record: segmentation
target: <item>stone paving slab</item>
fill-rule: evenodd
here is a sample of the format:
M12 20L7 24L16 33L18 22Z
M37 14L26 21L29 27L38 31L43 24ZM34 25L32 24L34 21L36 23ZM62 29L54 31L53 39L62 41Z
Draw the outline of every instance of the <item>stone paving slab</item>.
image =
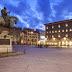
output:
M72 72L72 49L68 49L68 52L67 49L60 50L56 49L51 49L53 48L49 49L42 49L34 48L36 49L32 48L34 49L30 48L32 49L27 49L27 53L24 55L17 56L11 57L0 58L0 72Z

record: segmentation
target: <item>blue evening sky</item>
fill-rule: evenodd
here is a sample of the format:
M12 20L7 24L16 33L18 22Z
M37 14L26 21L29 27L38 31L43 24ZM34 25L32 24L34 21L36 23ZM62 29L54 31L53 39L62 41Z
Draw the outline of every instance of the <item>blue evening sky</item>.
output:
M0 11L2 9L4 5L7 7L8 11L10 11L10 15L14 15L14 16L18 17L19 21L17 24L18 27L25 28L23 27L32 28L37 28L45 30L44 29L44 24L47 23L52 22L59 21L67 19L71 19L72 17L72 0L0 0Z

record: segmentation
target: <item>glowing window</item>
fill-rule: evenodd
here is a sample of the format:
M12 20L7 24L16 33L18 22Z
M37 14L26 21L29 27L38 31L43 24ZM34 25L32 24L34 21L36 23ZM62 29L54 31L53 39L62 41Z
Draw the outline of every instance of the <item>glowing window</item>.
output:
M48 33L48 32L47 31L47 33Z
M57 39L53 37L53 40Z
M48 32L51 33L51 31Z
M32 30L31 33L32 34L33 34Z
M47 28L48 30L48 27Z
M68 25L69 24L66 24L66 28Z
M72 29L69 30L72 31Z
M54 37L52 34L52 39Z
M48 39L48 36L47 37Z
M64 30L61 31L64 32Z
M66 37L65 37L62 39L66 40Z
M60 37L60 35L57 36Z
M57 31L54 32L57 33Z
M54 33L54 31L51 32Z
M67 32L68 32L67 28L66 31Z
M60 25L57 26L60 28Z
M64 36L68 37L68 34L67 34Z
M60 31L61 30L57 31L60 32Z
M51 27L54 28L54 26Z

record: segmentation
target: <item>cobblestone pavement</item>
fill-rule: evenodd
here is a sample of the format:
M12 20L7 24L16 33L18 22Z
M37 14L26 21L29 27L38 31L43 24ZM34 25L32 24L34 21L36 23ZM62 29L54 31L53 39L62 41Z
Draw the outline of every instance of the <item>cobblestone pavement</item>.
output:
M18 56L10 57L0 58L0 72L72 72L72 49L64 49L50 48L43 48L45 49L41 48L27 48L26 50L26 54Z

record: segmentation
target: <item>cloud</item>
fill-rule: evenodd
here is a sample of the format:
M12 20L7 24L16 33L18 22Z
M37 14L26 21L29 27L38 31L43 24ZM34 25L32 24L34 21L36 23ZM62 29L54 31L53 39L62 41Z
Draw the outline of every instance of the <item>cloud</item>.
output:
M51 12L50 16L55 17L56 15L56 10L54 8L54 4L52 3L50 3Z
M29 26L28 22L23 20L23 16L15 14L15 16L19 19L19 23L20 21L23 29L24 26L28 28Z
M1 5L0 3L0 9L4 8L3 7L2 3Z
M56 4L56 6L62 3L64 0L50 0L50 3L53 3L54 7Z
M28 22L29 26L33 28L34 28L39 25L39 23L43 21L43 13L42 12L38 12L35 7L35 10L31 5L29 9L25 9L27 10L22 14L23 16L23 20Z
M43 13L42 12L38 12L37 10L31 8L32 11L34 12L32 16L38 19L39 20L43 20L44 16L43 18Z
M21 1L19 0L5 0L5 2L4 0L5 4L11 5L15 7L19 7L17 6L19 5Z
M62 16L64 19L72 19L72 12L67 11L69 10L64 10Z
M60 5L63 1L64 0L50 0L50 4L51 12L50 17L53 16L51 17L56 17L57 10L54 8Z
M44 23L48 22L48 18L51 12L50 5L50 4L49 0L37 0L38 5L37 8L38 12L41 12L43 15L43 23Z
M12 16L16 16L19 20L19 22L17 24L18 27L22 27L23 29L23 27L36 28L36 27L41 29L44 29L43 23L42 22L44 21L44 17L43 12L38 10L38 4L39 6L38 1L39 0L5 0L5 2L4 2L7 8L8 9L9 9L11 17ZM2 9L2 6L1 7ZM38 27L38 26L39 26L40 27Z
M52 22L64 19L71 19L72 17L72 7L71 9L72 3L71 5L72 1L70 0L4 0L5 1L3 4L3 0L1 0L0 1L0 9L2 9L4 5L5 3L5 5L10 12L10 15L14 16L13 15L19 18L19 21L17 25L23 28L24 27L37 28L44 29L44 25L43 24L50 22Z
M37 4L37 0L27 0L28 5L29 3L30 8L35 9L36 11Z
M3 7L2 3L1 5L0 3L0 12ZM1 16L1 11L0 14Z
M38 5L37 0L27 0L27 2L30 7L29 11L28 12L32 11L32 15L34 17L40 20L43 20L43 13L38 11L37 8ZM30 14L31 16L31 13L29 13Z
M48 18L48 21L51 22L54 20L52 18Z
M41 23L40 23L34 28L38 29L45 30L45 26Z

